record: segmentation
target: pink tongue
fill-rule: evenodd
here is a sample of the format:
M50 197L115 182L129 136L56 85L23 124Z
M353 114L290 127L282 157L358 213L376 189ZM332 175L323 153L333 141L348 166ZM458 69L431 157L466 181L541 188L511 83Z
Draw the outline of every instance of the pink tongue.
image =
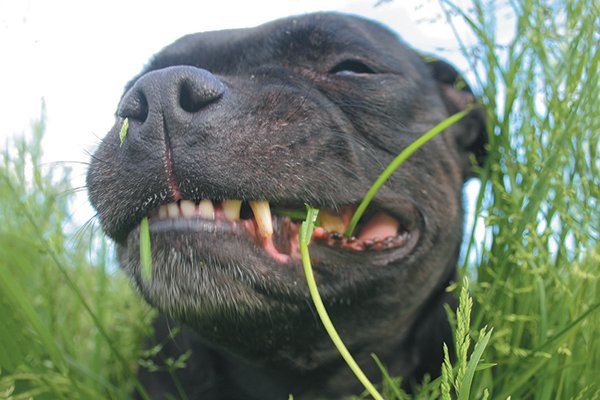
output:
M399 222L384 212L378 212L361 228L358 239L363 240L382 240L388 237L396 237L398 234Z

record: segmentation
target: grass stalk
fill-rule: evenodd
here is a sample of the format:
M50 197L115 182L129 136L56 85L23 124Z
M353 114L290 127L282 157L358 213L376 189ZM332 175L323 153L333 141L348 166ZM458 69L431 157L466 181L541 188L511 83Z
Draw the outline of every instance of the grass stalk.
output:
M334 326L326 310L319 292L317 286L312 267L308 247L314 228L318 214L318 210L307 206L307 215L306 220L302 223L300 231L300 251L302 258L302 262L310 293L317 312L322 323L335 346L341 355L355 375L372 397L377 400L383 400L383 396L379 393L375 387L370 381L356 362L342 340Z
M355 211L345 232L345 236L351 237L359 221L366 209L380 189L391 176L412 154L429 141L449 127L459 121L471 111L472 107L470 106L464 110L453 115L444 120L435 126L409 145L399 154L391 162L378 177L367 192L359 205Z
M143 281L149 282L152 278L152 263L151 246L150 237L148 217L144 217L140 224L140 235L139 239L140 245L140 258L141 276Z

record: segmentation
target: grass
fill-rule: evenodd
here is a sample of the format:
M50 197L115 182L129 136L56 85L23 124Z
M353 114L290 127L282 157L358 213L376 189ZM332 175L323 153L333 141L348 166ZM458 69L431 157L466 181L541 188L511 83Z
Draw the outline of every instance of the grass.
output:
M329 317L319 293L313 272L309 252L309 245L311 237L313 233L319 210L307 206L307 215L305 221L302 223L299 235L300 251L302 258L303 267L307 280L307 284L317 312L327 332L335 346L352 371L371 396L376 400L382 400L384 399L358 365L343 342Z
M478 398L487 386L492 398L528 398L543 399L600 397L600 387L596 379L600 374L600 286L599 158L600 120L597 116L600 105L599 62L600 3L596 2L551 2L528 1L504 6L516 15L516 38L506 46L497 45L495 35L496 20L487 5L477 2L469 13L444 2L445 10L474 31L479 43L462 49L473 66L487 112L491 142L489 159L481 173L483 190L478 200L477 212L484 226L482 246L478 248L476 232L471 232L467 260L462 269L464 274L473 276L474 316L471 329L475 333L485 325L495 328L485 357L498 365L479 374L473 382L474 393Z
M142 219L140 226L140 254L141 276L143 280L147 282L151 280L152 276L152 267L151 248L151 244L149 228L148 218L146 217Z
M129 123L128 118L125 118L123 122L123 124L119 134L120 144L120 146L121 148L126 137L128 131Z
M408 146L386 167L367 192L351 218L349 225L345 233L345 236L351 237L364 212L379 190L389 178L413 153L430 140L461 119L471 111L471 106L465 110L457 113L444 120L425 133L420 137Z
M445 360L442 378L427 380L410 395L399 389L399 379L382 372L381 394L387 399L507 399L600 399L600 212L600 117L600 51L600 6L598 1L527 1L519 2L472 2L460 9L445 1L440 2L457 32L473 31L476 43L464 41L462 49L475 74L471 79L487 111L491 155L479 172L482 186L474 213L478 218L473 230L467 233L464 262L459 268L469 283L448 289L459 291L460 307L450 318L455 327L455 361ZM29 139L17 139L3 152L0 173L0 398L23 399L127 398L135 389L144 394L135 378L136 365L147 356L141 350L142 338L149 333L153 314L131 290L124 276L108 267L113 253L94 230L86 226L77 232L69 228L69 171L64 168L41 169L41 140L44 128L43 118L33 128ZM498 19L508 14L515 15L515 36L509 43L497 44Z
M16 139L2 152L0 164L0 313L0 398L21 399L84 399L127 398L137 385L140 392L144 392L135 378L136 363L141 354L142 339L150 333L149 325L154 313L132 291L126 278L117 272L111 272L112 254L97 232L86 226L77 231L69 228L70 172L67 168L43 169L41 142L45 126L43 116L32 128L31 138Z

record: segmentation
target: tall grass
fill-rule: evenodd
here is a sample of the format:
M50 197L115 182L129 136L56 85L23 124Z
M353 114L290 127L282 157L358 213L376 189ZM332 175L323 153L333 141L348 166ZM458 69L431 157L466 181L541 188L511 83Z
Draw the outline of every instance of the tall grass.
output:
M488 160L480 172L482 187L475 212L479 222L468 236L467 253L461 271L471 282L460 290L461 306L451 319L455 325L456 358L445 360L442 378L426 382L409 396L398 388L398 379L383 372L383 394L386 399L480 398L501 399L600 399L600 301L600 82L600 6L598 1L475 1L460 9L444 0L440 3L458 34L465 26L478 38L475 44L464 43L462 49L476 74L474 84L487 111L490 140ZM31 138L14 140L3 153L0 169L0 398L83 399L128 398L136 386L135 371L152 313L131 290L124 277L107 266L112 256L95 231L85 227L77 234L69 230L69 170L41 168L41 141L44 129L43 118L33 126ZM515 15L515 37L508 43L498 45L496 19L508 14Z
M498 365L476 374L471 395L479 398L487 387L491 398L567 399L600 397L600 214L600 161L598 157L600 134L600 3L596 1L553 1L527 0L523 2L473 2L470 9L460 9L445 1L440 2L452 26L464 23L475 35L477 42L474 46L461 45L463 52L472 65L487 113L490 136L490 155L481 173L483 190L479 198L476 212L485 227L482 240L473 230L463 272L473 278L474 315L471 328L474 338L484 325L493 327L494 331L484 357ZM498 20L508 13L516 16L515 39L502 47L496 42Z
M132 291L126 279L108 267L110 258L106 246L90 227L69 233L70 171L66 168L42 169L42 139L45 127L43 115L32 127L32 137L14 140L3 152L0 166L0 398L19 399L89 399L128 398L136 383L134 376L136 364L140 354L143 337L148 334L152 313Z

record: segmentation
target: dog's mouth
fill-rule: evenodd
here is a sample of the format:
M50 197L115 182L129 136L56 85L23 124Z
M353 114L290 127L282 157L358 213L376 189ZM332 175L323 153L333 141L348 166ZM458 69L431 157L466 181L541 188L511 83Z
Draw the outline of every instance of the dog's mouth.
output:
M271 203L265 200L255 201L231 200L211 200L205 199L200 201L183 200L159 206L148 213L151 232L186 231L199 234L222 233L234 235L244 235L262 249L266 255L279 263L285 263L300 259L299 242L299 227L305 217L306 209L304 204ZM380 207L370 207L360 220L351 236L344 235L357 205L348 205L343 207L321 209L311 241L327 247L353 253L381 252L402 249L402 253L409 253L416 243L419 235L416 211L410 215L396 216ZM140 232L136 228L133 233Z

